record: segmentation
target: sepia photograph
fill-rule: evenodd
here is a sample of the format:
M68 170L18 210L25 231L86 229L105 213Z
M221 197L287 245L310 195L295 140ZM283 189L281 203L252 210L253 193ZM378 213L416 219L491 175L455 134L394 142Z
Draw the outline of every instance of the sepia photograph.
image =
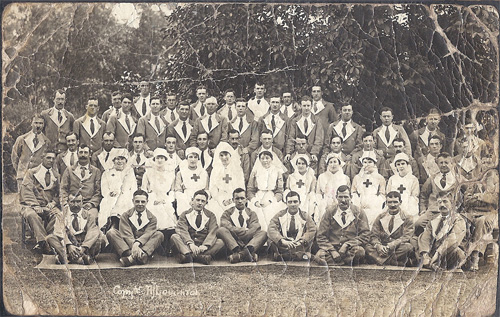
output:
M273 3L241 2L98 2L11 3L4 6L2 16L2 307L4 315L40 316L497 316L499 244L499 19L498 2L358 3Z

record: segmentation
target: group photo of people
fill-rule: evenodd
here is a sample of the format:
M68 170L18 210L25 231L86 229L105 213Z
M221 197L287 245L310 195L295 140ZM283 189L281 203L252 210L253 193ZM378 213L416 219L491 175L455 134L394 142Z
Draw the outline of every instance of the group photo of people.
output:
M372 129L352 120L363 105L346 103L334 104L322 98L327 88L316 84L299 96L285 86L279 91L267 91L265 82L256 81L251 99L242 98L231 88L216 96L204 85L194 86L195 100L171 90L165 93L154 91L152 82L138 82L139 96L117 88L105 99L92 95L86 96L85 114L78 118L64 107L71 90L59 89L51 94L51 103L31 118L31 129L17 138L10 154L17 182L20 210L26 230L19 234L31 235L35 242L32 252L53 256L58 264L94 264L100 253L116 253L116 266L146 265L155 256L164 256L166 261L209 264L221 260L232 263L255 262L264 259L279 262L304 261L323 266L360 265L418 267L434 270L477 270L497 255L499 178L498 171L498 117L495 109L463 110L458 130L442 129L443 114L437 106L422 117L417 128L394 120L394 114L402 110L382 107L373 115L381 125Z

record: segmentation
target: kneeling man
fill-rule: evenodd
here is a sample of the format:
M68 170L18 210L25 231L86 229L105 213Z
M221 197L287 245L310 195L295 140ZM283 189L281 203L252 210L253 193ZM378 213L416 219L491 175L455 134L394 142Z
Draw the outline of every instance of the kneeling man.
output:
M209 265L215 255L224 247L224 243L221 239L217 239L217 234L218 227L215 215L210 211L204 208L208 200L208 193L204 190L199 190L194 193L191 204L191 208L181 214L177 222L176 233L171 236L171 240L179 252L179 259L180 263L189 263L195 261L204 264Z
M233 201L235 205L229 209L225 210L221 217L221 226L217 232L217 237L223 240L227 248L231 253L229 259L231 263L237 263L243 261L249 262L254 261L256 262L258 258L256 253L261 246L267 241L267 233L261 229L257 214L246 207L247 199L245 190L239 187L233 191Z
M364 245L368 242L370 235L367 216L364 211L351 204L352 197L349 187L345 185L340 185L337 190L336 197L338 204L326 210L320 223L317 238L317 242L320 249L317 253L315 259L318 264L323 265L329 264L330 265L350 265L361 262L365 255Z
M290 191L286 196L286 200L287 208L277 213L271 220L268 227L268 236L271 241L271 246L273 253L273 258L275 261L282 260L308 260L312 258L310 252L317 231L316 226L310 215L299 209L301 203L299 194L294 191Z
M379 265L388 265L403 266L408 265L408 261L412 258L414 247L410 242L414 232L414 223L411 215L408 215L401 211L401 205L402 201L400 193L396 191L390 191L386 197L386 210L375 219L372 230L372 234L370 243L366 245L366 255L369 260Z
M143 190L136 190L133 195L134 208L125 212L120 216L119 229L111 228L106 235L110 243L120 257L120 261L125 267L137 264L147 264L152 257L154 252L160 245L164 238L162 233L157 230L157 219L146 207L148 200L148 193Z

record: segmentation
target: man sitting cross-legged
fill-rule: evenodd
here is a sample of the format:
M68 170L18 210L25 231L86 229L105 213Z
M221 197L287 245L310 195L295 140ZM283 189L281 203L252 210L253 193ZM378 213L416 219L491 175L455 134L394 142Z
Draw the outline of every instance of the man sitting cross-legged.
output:
M162 233L157 230L157 219L146 207L148 200L148 193L143 190L136 190L133 195L134 208L124 212L120 217L119 230L112 228L105 234L110 243L120 257L120 261L125 267L137 264L147 264L152 257L154 252L160 245L164 238Z
M271 220L268 227L268 236L271 241L271 246L273 253L273 260L308 260L312 258L310 252L316 233L316 226L310 215L299 209L300 203L300 197L298 193L294 191L290 191L286 196L286 200L287 208L277 213Z
M238 188L233 191L233 201L235 206L228 209L221 215L221 226L217 231L217 237L223 240L226 246L232 253L229 257L230 263L237 263L243 261L257 261L257 250L267 241L267 235L265 231L261 230L257 214L246 207L247 199L245 189Z
M208 265L212 261L214 256L224 247L224 243L221 239L217 239L216 233L218 228L216 217L211 211L205 209L208 199L208 194L203 190L199 190L194 193L191 204L192 208L185 211L181 214L177 222L176 233L171 236L171 240L179 252L179 257L180 263L189 263L194 261Z

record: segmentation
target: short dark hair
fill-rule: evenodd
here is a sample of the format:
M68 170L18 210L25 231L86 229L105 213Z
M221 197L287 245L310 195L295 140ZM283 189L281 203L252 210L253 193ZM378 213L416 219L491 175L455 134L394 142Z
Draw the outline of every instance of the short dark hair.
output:
M171 133L168 133L165 138L165 140L169 138L174 138L177 142L177 139L175 135Z
M224 96L228 93L234 93L232 94L236 95L235 90L231 88L226 90L225 89Z
M334 134L334 136L333 134L330 140L330 144L332 142L334 138L338 138L340 139L340 143L343 144L343 140L342 137L341 137L338 135Z
M233 198L235 194L239 194L239 193L243 192L247 193L246 192L243 188L237 188L233 191L232 196L233 194Z
M207 139L209 134L203 130L200 130L197 135L196 137L201 136L199 135L206 134L207 135Z
M390 111L391 113L392 114L393 114L393 110L391 108L387 107L382 107L380 111L380 114L384 113L382 112Z
M386 197L389 198L398 198L400 202L402 201L401 194L397 191L390 191L387 195Z
M260 134L262 135L263 134L271 134L273 137L273 133L270 129L264 128L261 132Z
M310 96L306 95L302 97L301 97L300 101L302 102L307 101L311 101L312 103L312 98Z
M396 142L402 142L405 146L406 144L406 143L404 139L402 138L395 138L393 141L393 145L395 141Z
M190 101L188 100L183 100L179 102L179 109L181 106L185 106L190 107Z
M197 191L193 194L193 198L197 196L197 195L201 195L205 196L208 201L208 193L206 191L202 189L203 190L199 190Z
M87 101L94 100L98 101L98 97L95 95L89 95L89 98L88 96Z
M441 137L437 135L434 135L430 137L429 141L430 143L430 140L435 139L439 140L439 141L442 146L443 142L443 141Z
M243 98L237 98L235 101L235 103L241 102L245 102L243 103L247 104L247 101Z
M285 201L287 201L289 197L293 197L297 196L299 199L299 201L301 201L299 193L295 191L289 191L286 196L285 199Z
M446 159L451 157L451 155L447 152L442 152L438 154L436 158L436 160L440 158L441 158L441 157Z
M36 113L33 116L33 117L31 121L32 123L35 119L39 119L43 121L45 126L45 119L40 115L42 114Z
M125 98L131 100L129 101L133 101L133 99L132 95L128 93L124 93L121 97L120 101L123 101Z
M144 142L145 138L144 134L140 133L135 133L132 138L132 140L138 137L142 137L142 138Z
M337 196L339 192L344 192L348 191L350 195L351 192L350 187L346 185L342 185L337 188L337 194L336 192Z
M112 138L115 138L115 134L113 132L107 131L103 134L103 142L104 140L104 136L110 136L110 135L114 137Z
M228 135L231 134L237 133L239 135L240 134L239 131L233 128L232 128L228 131Z
M149 196L147 192L141 189L136 190L133 194L133 197L140 195L143 195L147 197L145 198L149 198Z
M259 85L257 86L264 86L265 88L265 83L261 82L263 81L258 80L255 85L255 86Z
M201 90L202 89L207 90L207 87L203 85L199 85L198 87L197 85L196 91Z
M374 138L373 134L370 132L365 132L364 134L363 132L362 139L363 141L366 137L371 136L373 138Z
M121 95L121 92L117 90L118 91L113 91L111 95L113 97L119 95Z
M72 136L74 135L76 138L78 142L79 138L77 134L73 132L71 132L67 134L65 138L69 138L67 137Z
M56 155L57 155L57 151L55 147L51 146L46 147L43 151L44 155L46 155L48 153L52 153Z
M57 93L62 95L63 93L65 96L66 92L64 89L57 89L54 93L54 99L55 97L55 96Z
M160 102L161 103L162 103L162 99L160 95L155 95L151 96L150 100L150 104L152 100L159 100Z

